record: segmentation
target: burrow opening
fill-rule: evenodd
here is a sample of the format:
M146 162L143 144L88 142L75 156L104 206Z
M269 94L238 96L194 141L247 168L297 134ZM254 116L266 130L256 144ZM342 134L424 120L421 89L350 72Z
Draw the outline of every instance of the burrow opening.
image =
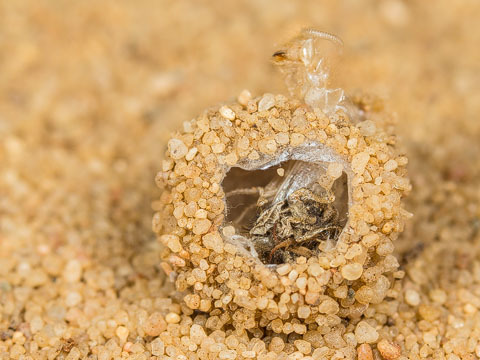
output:
M267 265L291 262L299 256L309 257L317 255L325 241L336 242L348 219L349 196L348 191L348 177L345 172L327 189L316 181L325 174L328 163L316 163L297 160L289 160L264 169L246 170L239 167L232 167L227 173L222 183L226 198L226 219L223 227L233 226L235 234L229 239Z

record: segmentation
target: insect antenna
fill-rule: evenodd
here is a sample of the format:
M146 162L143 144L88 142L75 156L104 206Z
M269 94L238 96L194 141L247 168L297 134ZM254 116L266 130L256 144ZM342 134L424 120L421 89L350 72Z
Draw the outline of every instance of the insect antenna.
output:
M307 29L302 30L302 35L308 35L312 37L316 37L316 38L328 40L342 47L345 46L343 42L340 38L333 34L326 32L310 28L305 28Z

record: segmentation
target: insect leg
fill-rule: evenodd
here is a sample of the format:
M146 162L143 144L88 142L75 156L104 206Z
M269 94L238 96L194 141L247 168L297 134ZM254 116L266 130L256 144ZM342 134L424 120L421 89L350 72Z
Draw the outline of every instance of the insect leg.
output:
M225 194L227 198L228 197L238 195L252 195L260 193L260 192L262 188L258 187L251 187L253 188L248 188L238 189L232 190Z
M309 249L303 246L301 246L296 248L292 248L288 251L290 251L295 254L301 256L309 257L312 255L312 251Z
M273 256L277 250L288 247L293 244L293 240L289 239L284 241L283 241L278 244L271 250L268 260L271 263Z
M249 204L251 205L247 206L237 218L236 221L238 223L240 223L248 212L251 211L252 208L256 207L256 204Z

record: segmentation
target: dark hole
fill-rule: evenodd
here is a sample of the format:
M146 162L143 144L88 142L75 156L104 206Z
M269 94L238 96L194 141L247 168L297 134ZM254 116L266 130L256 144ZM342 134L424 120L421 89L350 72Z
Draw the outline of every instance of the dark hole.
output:
M246 170L235 167L228 172L222 184L226 197L226 225L233 225L236 231L235 238L239 246L243 246L250 253L257 253L260 260L266 264L279 264L291 261L300 256L309 257L318 253L320 244L327 240L336 241L347 221L348 211L348 181L346 172L333 183L331 190L335 197L333 203L327 200L328 192L315 182L308 183L309 179L318 179L325 172L322 165L296 160L290 160L263 170ZM282 178L277 171L280 167L286 172Z

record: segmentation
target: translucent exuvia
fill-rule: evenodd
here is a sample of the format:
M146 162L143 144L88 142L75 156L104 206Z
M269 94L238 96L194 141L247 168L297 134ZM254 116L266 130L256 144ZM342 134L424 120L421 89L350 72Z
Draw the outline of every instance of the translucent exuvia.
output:
M333 114L340 109L346 112L351 108L346 97L343 89L332 87L332 69L337 61L343 50L343 43L341 39L332 34L312 29L306 29L286 44L283 49L276 51L273 55L273 62L278 65L282 73L284 73L287 86L291 94L304 100L306 104L316 108L320 108L327 114Z

